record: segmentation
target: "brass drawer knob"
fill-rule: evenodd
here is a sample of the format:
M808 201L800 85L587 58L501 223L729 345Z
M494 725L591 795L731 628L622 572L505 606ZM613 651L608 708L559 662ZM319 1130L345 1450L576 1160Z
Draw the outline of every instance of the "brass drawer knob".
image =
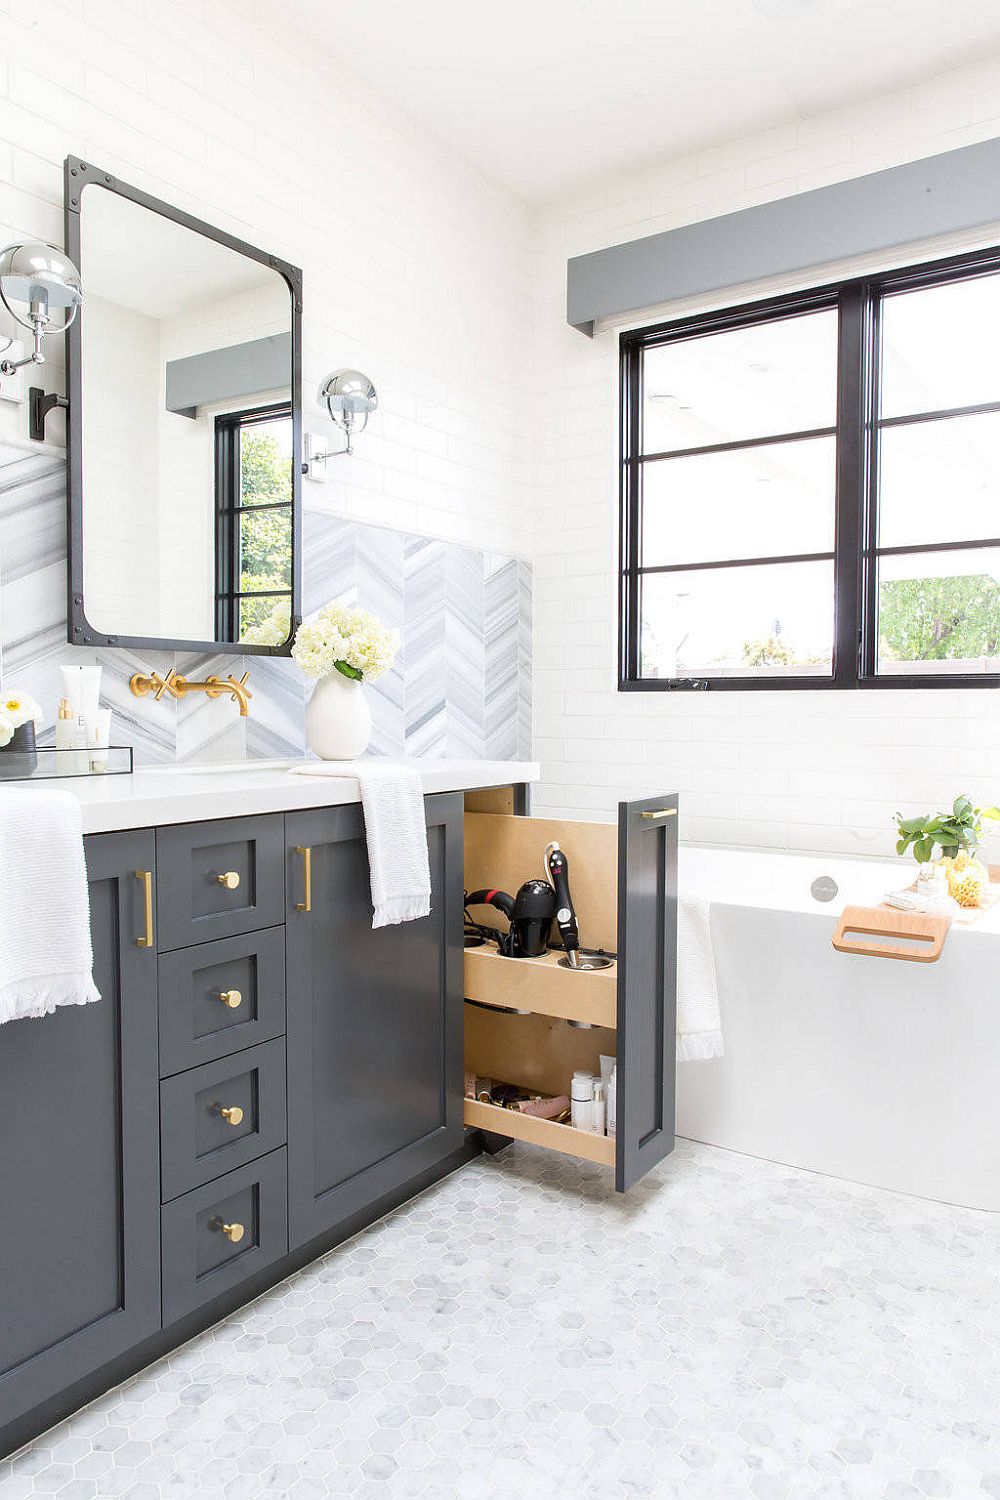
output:
M245 1226L239 1222L227 1223L217 1216L210 1221L210 1228L217 1232L220 1232L233 1243L239 1243L245 1235Z
M240 886L241 878L238 872L234 871L227 871L217 875L216 880L218 884L224 887L228 890L235 890Z
M235 1126L239 1125L245 1116L242 1107L236 1106L231 1107L219 1107L219 1113L230 1125Z
M229 1008L234 1009L239 1007L242 1002L242 993L237 989L230 989L219 993L218 997L222 1004Z

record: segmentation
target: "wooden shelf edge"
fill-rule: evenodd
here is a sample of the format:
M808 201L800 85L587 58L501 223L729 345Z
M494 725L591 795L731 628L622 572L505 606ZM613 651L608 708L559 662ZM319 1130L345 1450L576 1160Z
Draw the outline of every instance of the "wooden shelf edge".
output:
M609 1166L615 1165L615 1139L578 1130L570 1126L541 1119L466 1098L464 1102L464 1123L468 1126L531 1143L581 1159Z
M579 1021L612 1029L617 1026L617 964L606 970L575 972L558 964L560 953L550 952L540 959L504 957L491 947L465 949L465 998L493 1005L505 1006L566 1020Z

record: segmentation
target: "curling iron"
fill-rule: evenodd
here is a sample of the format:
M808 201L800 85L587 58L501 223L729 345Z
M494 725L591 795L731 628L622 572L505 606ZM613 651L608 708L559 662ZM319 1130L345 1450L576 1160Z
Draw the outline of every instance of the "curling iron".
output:
M580 945L579 930L570 892L567 859L558 842L552 841L545 848L545 866L555 892L555 919L558 925L569 966L573 968L580 968L579 951Z

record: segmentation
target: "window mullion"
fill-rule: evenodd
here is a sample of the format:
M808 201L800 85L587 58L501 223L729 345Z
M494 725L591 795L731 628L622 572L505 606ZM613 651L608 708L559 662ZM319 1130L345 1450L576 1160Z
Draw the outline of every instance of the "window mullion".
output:
M842 289L840 300L837 389L837 479L836 483L834 683L839 687L855 686L860 673L862 640L864 520L866 511L867 423L870 360L868 341L870 335L869 294L864 282L851 282Z

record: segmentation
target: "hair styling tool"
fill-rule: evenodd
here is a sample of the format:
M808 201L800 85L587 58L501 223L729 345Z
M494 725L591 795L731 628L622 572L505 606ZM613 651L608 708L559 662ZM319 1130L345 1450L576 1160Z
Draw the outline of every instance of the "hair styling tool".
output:
M578 925L570 893L567 858L557 842L553 841L545 847L545 866L554 887L556 905L555 918L559 928L569 967L580 968L579 955L580 942Z
M546 952L552 919L555 913L556 897L552 888L545 880L529 880L522 885L515 897L496 889L485 889L465 894L465 906L492 905L509 919L509 931L505 934L482 928L477 929L496 940L501 953L509 957L538 957Z

